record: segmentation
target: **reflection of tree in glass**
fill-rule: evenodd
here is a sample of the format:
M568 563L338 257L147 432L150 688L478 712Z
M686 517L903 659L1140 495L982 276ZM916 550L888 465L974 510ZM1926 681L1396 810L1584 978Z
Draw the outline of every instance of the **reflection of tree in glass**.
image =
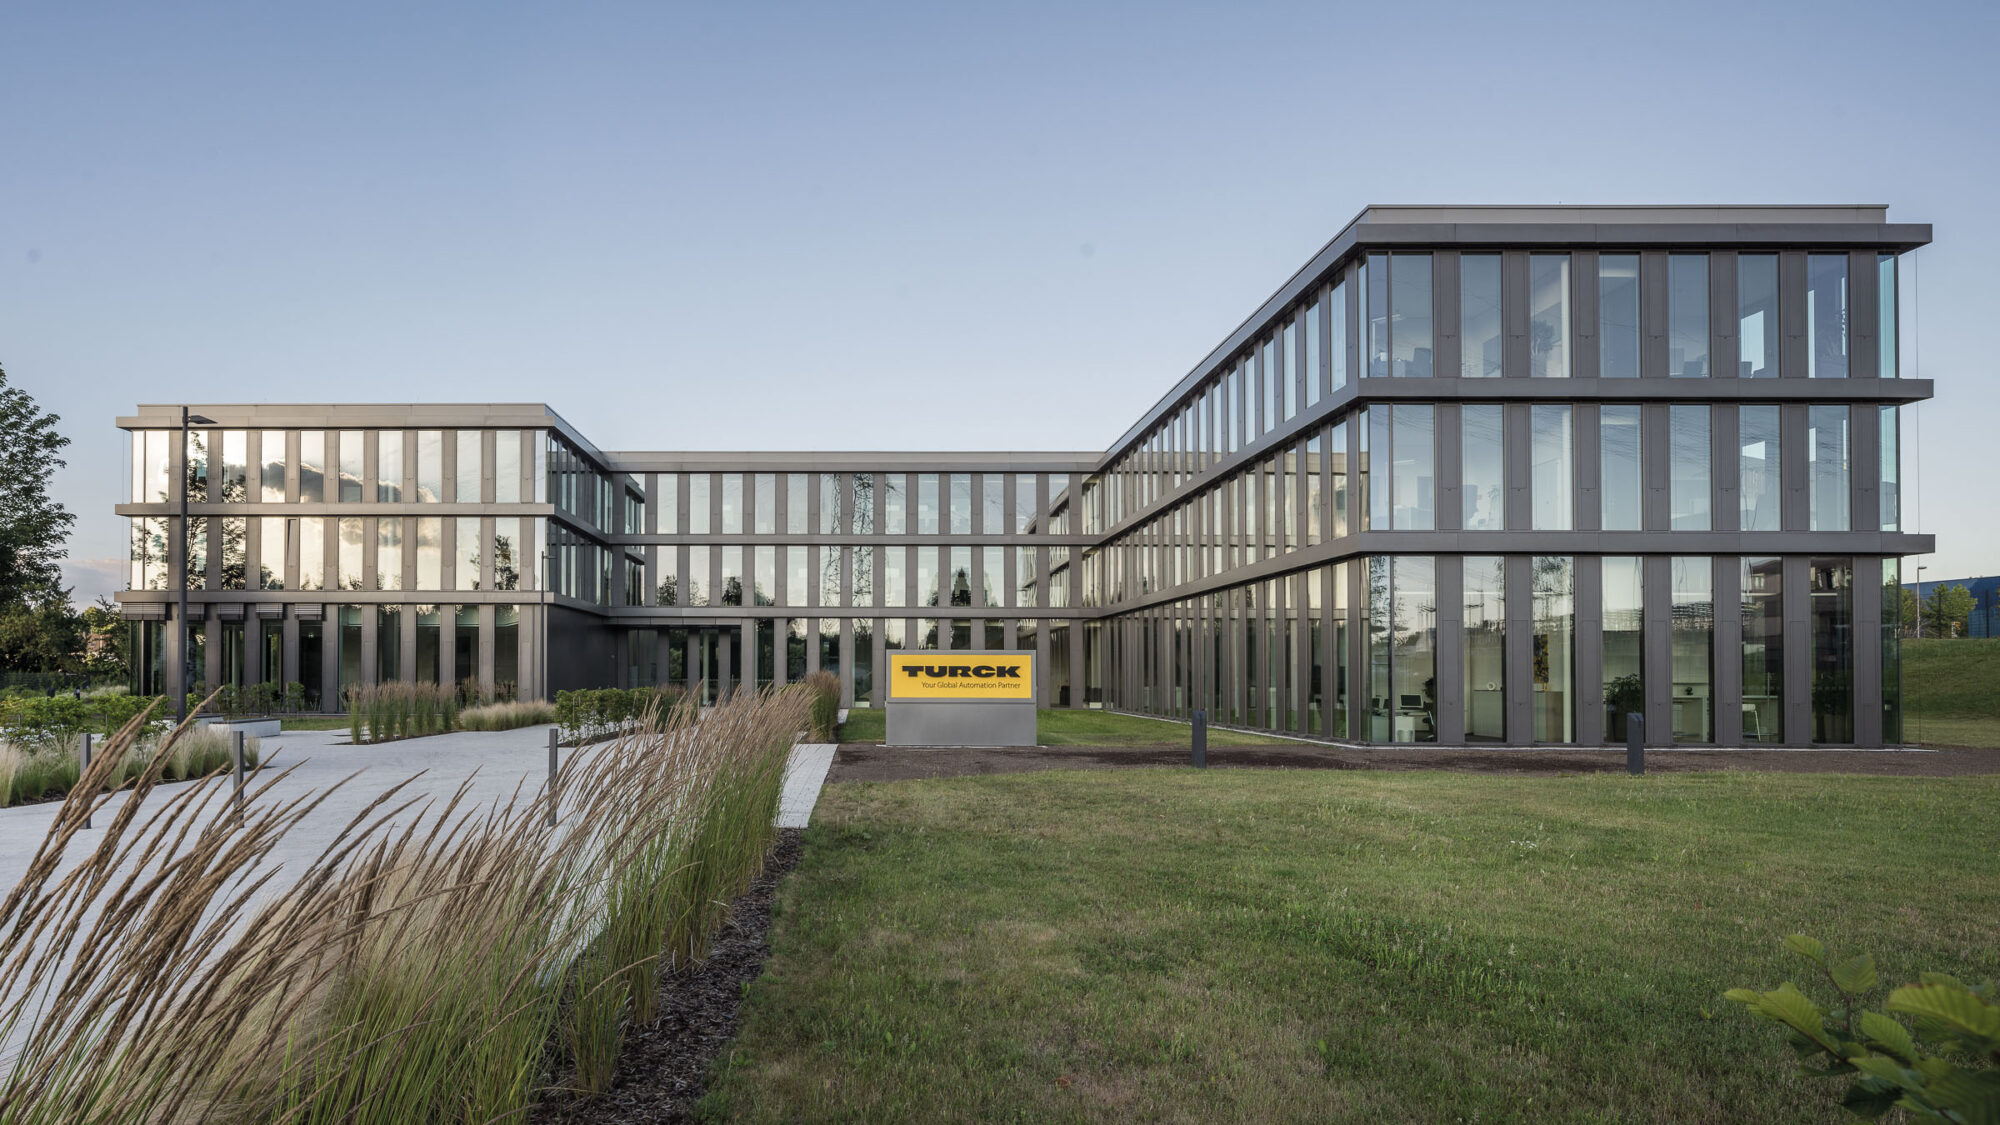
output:
M226 590L241 590L245 588L246 578L246 554L247 520L239 518L226 518L221 521L222 551L220 573L220 588Z
M951 578L950 604L954 606L971 606L971 590L968 568L960 567L953 570Z
M735 575L730 575L726 577L721 597L721 605L738 606L742 605L743 589L741 578Z
M496 534L495 541L495 590L518 590L519 580L519 570L513 538L509 536Z
M200 431L190 431L188 435L185 464L187 497L190 502L206 502L208 498L208 479L209 473L207 436Z
M662 606L672 606L678 604L679 583L676 576L668 575L659 580L656 592L658 604Z

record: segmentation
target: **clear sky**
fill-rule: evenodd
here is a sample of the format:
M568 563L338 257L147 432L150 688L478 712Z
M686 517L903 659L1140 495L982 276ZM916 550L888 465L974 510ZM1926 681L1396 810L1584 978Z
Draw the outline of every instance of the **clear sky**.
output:
M0 363L75 439L57 493L78 517L70 574L83 598L123 585L125 449L112 419L142 401L547 401L604 449L1102 449L1367 203L1858 202L1891 204L1891 218L1934 223L1936 240L1904 273L1921 315L1904 367L1938 381L1939 398L1906 422L1906 479L1939 548L1926 578L2000 572L2000 533L1982 496L1995 462L1994 372L1974 341L1994 332L1995 276L1976 263L2000 263L2000 19L1993 4L996 4L334 4L11 4L0 15Z

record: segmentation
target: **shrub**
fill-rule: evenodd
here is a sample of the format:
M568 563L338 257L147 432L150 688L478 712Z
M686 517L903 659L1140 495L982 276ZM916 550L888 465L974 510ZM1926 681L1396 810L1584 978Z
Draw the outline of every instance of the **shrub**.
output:
M554 706L544 701L503 701L467 708L460 712L457 723L461 729L480 731L500 731L557 722Z
M1916 1034L1888 1014L1864 1009L1865 998L1879 986L1878 974L1868 953L1831 962L1822 943L1809 937L1793 934L1783 944L1816 964L1840 999L1834 1007L1824 1010L1789 981L1770 993L1738 988L1724 994L1758 1016L1786 1026L1805 1075L1855 1075L1840 1104L1859 1117L1875 1118L1896 1107L1910 1110L1920 1122L2000 1121L2000 997L1992 982L1970 987L1945 974L1921 973L1920 983L1893 989L1883 1004L1887 1012L1910 1017Z
M840 697L840 680L834 673L822 670L809 675L803 683L810 696L809 707L809 730L813 740L822 744L835 741Z
M676 711L688 703L688 693L678 686L661 685L657 687L627 689L607 688L558 691L554 707L554 721L560 725L562 741L575 746L636 728L650 714L656 716L656 723L663 723Z
M429 683L388 682L374 685L355 685L346 692L350 739L355 745L444 732L455 728L458 712L457 693L453 688Z

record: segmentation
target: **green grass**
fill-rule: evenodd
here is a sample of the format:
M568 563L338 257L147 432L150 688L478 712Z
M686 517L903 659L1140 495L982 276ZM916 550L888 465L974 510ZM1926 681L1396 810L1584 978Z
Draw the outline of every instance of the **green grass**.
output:
M1090 746L1094 747L1187 745L1191 733L1186 724L1103 711L1058 709L1042 709L1037 714L1037 743L1047 746ZM846 742L879 743L885 740L886 713L880 708L850 709L848 720L840 725L839 739ZM1210 727L1208 744L1215 746L1293 744L1288 740Z
M1904 639L1903 645L1906 739L1927 744L2000 748L2000 638Z
M350 726L346 716L297 716L287 715L282 717L282 729L288 731L309 731L346 730Z
M1872 951L1892 984L1933 969L1985 980L2000 970L1991 927L2000 910L2000 868L1991 849L2000 778L1904 779L1761 773L1516 778L1438 773L1140 770L1038 773L827 788L799 867L780 890L773 953L703 1108L727 1120L1836 1122L1841 1081L1802 1079L1780 1032L1720 998L1725 988L1797 982L1825 997L1778 941L1793 931L1820 936L1839 952Z

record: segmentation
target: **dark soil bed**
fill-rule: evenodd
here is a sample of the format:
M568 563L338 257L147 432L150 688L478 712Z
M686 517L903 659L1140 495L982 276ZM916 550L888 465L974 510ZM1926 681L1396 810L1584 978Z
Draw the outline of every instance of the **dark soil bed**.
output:
M632 1125L695 1120L690 1111L703 1092L713 1061L735 1036L738 1010L747 984L758 977L770 952L767 936L778 881L796 865L800 855L800 829L782 829L772 858L751 889L732 903L729 914L704 963L662 978L658 994L661 1019L651 1027L628 1029L612 1087L600 1097L585 1099L559 1093L550 1093L527 1119L536 1125Z
M1569 774L1625 771L1624 750L1357 748L1300 744L1208 748L1208 764L1213 768L1432 770L1508 774ZM1191 762L1187 746L1133 747L1038 747L979 749L925 749L842 743L827 779L829 783L953 777L1050 769L1091 769L1185 766ZM2000 773L2000 750L1951 749L1921 752L1765 750L1695 751L1648 750L1645 763L1649 773L1743 770L1918 776L1957 776Z

